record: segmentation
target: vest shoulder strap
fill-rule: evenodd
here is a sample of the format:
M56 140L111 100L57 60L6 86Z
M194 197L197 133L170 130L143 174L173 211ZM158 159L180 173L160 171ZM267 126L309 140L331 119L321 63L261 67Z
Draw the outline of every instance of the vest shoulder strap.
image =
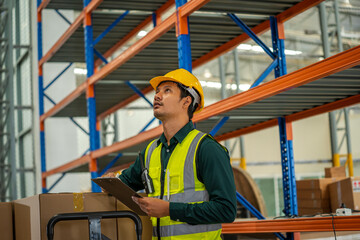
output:
M145 152L146 159L144 159L145 161L145 166L148 170L149 169L150 161L151 156L153 152L157 146L157 143L158 139L156 139L154 140L148 144L148 145Z

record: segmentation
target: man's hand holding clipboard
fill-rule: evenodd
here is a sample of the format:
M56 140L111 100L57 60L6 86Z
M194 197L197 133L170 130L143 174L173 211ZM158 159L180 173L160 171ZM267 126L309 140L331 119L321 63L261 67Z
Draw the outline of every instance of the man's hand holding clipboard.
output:
M143 197L138 194L125 184L117 177L105 177L101 178L91 179L97 184L105 191L109 193L115 197L136 213L140 215L147 215L153 217L160 217L169 216L169 202L160 199L147 197Z
M136 213L140 215L147 215L133 200L132 198L133 196L137 198L142 198L142 197L125 184L118 178L116 177L101 177L103 178L98 178L92 179L92 181L99 185L104 190L112 195L132 210Z

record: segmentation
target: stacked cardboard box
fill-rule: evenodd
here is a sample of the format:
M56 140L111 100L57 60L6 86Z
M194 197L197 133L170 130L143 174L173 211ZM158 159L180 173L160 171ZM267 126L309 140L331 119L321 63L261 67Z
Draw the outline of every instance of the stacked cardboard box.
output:
M124 210L124 205L118 202L115 198L103 193L85 193L81 194L73 193L60 193L58 194L42 194L14 201L15 233L17 240L43 240L47 239L46 232L46 226L51 217L60 213L109 211ZM54 230L54 239L78 240L79 239L89 239L88 220L77 220L75 221L65 221L57 223ZM117 219L102 219L101 224L102 234L112 240L119 239L136 239L134 224L131 219L122 219L118 229L118 224ZM143 229L147 229L147 231L143 230L143 239L151 239L151 231L149 231L151 225L150 220L146 217L142 217Z
M326 178L324 179L320 179L300 180L296 182L297 189L298 207L298 211L299 215L309 215L325 213L330 213L330 195L328 185L336 180L332 178Z
M336 209L340 207L342 203L344 203L346 208L349 208L355 210L360 210L360 177L355 177L351 178L347 178L336 182L329 185L331 200L331 208L332 212L336 212Z
M336 178L340 177L341 178L346 177L346 171L345 166L338 166L340 167L335 167L325 168L325 178Z
M14 231L13 226L13 212L12 203L4 203L0 202L0 231L1 235L0 239L5 240L13 240Z
M342 167L337 167L325 168L325 178L319 179L300 180L296 182L297 190L298 207L298 211L299 215L312 215L326 213L331 213L331 202L333 198L330 195L330 190L329 188L330 184L334 183L346 178L346 174L345 167L341 166Z

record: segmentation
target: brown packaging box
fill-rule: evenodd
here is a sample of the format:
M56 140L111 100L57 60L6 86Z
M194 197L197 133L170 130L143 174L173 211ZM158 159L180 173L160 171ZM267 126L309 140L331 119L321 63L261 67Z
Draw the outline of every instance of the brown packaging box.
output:
M332 212L336 212L336 209L340 207L341 203L344 203L346 207L355 210L360 210L360 177L354 177L350 178L347 178L337 182L330 184L329 189L330 187L331 204L331 208Z
M58 194L42 194L14 201L15 231L17 240L43 240L47 239L46 232L46 227L50 218L59 213L87 212L106 211L116 211L116 199L105 194L101 193L85 193L81 194L65 193L60 193ZM63 239L70 240L89 239L88 226L88 220L78 220L74 221L59 222L55 226L54 233L54 239ZM110 239L117 239L116 223L116 219L105 219L101 221L102 233Z
M320 189L298 189L297 192L298 199L320 199L325 198L322 196L326 193Z
M328 187L330 183L335 182L343 178L325 178L323 179L316 179L300 180L296 182L297 188L298 209L299 215L309 215L325 213L330 213L330 192Z
M329 199L310 199L308 200L304 199L300 199L298 202L298 207L301 208L311 208L330 209L330 203Z
M340 167L335 167L325 168L325 178L343 177L346 177L346 173L345 166L338 166Z
M0 205L0 230L1 236L0 238L3 240L13 240L14 231L13 226L13 208L12 203L8 203L8 202L5 203L1 202Z
M127 240L136 240L136 238L135 225L133 221L127 218L118 218L117 222L118 228L118 240L126 239ZM150 217L146 216L140 216L142 223L142 239L145 240L151 240L152 238L152 225L150 219ZM119 201L117 201L117 211L131 211L130 209ZM142 196L146 196L146 194L139 194Z
M332 183L346 178L343 177L339 177L341 178L330 178L314 179L300 180L296 181L296 185L298 192L298 199L309 199L308 196L312 199L317 199L317 197L315 197L320 195L321 200L322 199L328 199L330 198L330 194L328 186Z

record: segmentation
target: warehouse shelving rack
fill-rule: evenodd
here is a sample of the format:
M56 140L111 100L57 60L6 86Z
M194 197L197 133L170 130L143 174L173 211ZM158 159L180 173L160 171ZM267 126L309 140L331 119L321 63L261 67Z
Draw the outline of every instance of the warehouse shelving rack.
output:
M85 166L89 165L92 177L96 177L101 170L106 169L113 163L112 158L124 154L116 164L124 164L133 160L131 154L145 146L147 141L159 136L162 131L161 126L142 132L135 136L99 149L99 122L105 117L151 91L151 87L143 83L153 76L163 74L167 71L180 66L190 70L207 62L234 48L239 44L250 39L248 33L244 32L227 16L220 13L234 12L235 16L244 14L245 22L256 36L270 29L271 24L267 17L272 16L278 23L274 25L279 32L277 40L283 39L282 23L302 12L318 4L322 1L259 1L255 2L243 1L228 1L226 5L222 1L212 0L176 1L176 12L161 21L158 16L174 5L175 1L126 1L116 2L105 0L84 1L84 8L77 2L68 2L53 0L38 0L39 58L39 86L43 86L42 81L42 67L45 62L77 60L84 58L87 66L87 80L52 108L45 112L43 106L43 90L39 90L40 104L41 148L43 191L47 193L46 178L54 174L81 171L88 171ZM291 122L355 104L360 102L360 82L355 78L359 76L360 46L351 49L286 75L286 67L280 68L276 79L220 101L207 107L193 119L199 129L206 132L216 129L215 137L219 140L224 140L274 126L279 125L282 136L282 164L285 171L284 182L290 188L284 188L287 215L296 215L296 189L294 184ZM49 170L45 168L44 121L50 117L72 117L89 115L90 153L56 168ZM50 50L43 57L41 49L41 13L44 8L60 8L66 6L72 9L82 10L80 14ZM106 48L113 39L109 38L104 45L96 46L97 52L93 47L93 33L98 26L96 19L107 19L109 25L117 19L103 16L94 9L104 9L115 6L123 11L130 10L120 23L125 29L130 26L121 36L121 40L113 42L113 48ZM153 21L155 26L147 35L134 43L108 63L106 59L128 40L135 35L146 25ZM77 42L72 36L81 33L80 26L84 21L85 52L66 52ZM131 27L127 20L132 14L131 9L140 10L138 6L144 6L156 14L137 14L137 27ZM136 90L138 94L130 94L128 86ZM281 45L278 50L280 54L285 49ZM101 58L106 64L101 66ZM216 125L220 121L224 126ZM268 68L275 68L275 63ZM191 40L191 55L190 52L190 34ZM94 61L94 53L98 57ZM152 60L155 53L156 61ZM179 51L179 65L177 56ZM136 70L140 66L142 71Z

